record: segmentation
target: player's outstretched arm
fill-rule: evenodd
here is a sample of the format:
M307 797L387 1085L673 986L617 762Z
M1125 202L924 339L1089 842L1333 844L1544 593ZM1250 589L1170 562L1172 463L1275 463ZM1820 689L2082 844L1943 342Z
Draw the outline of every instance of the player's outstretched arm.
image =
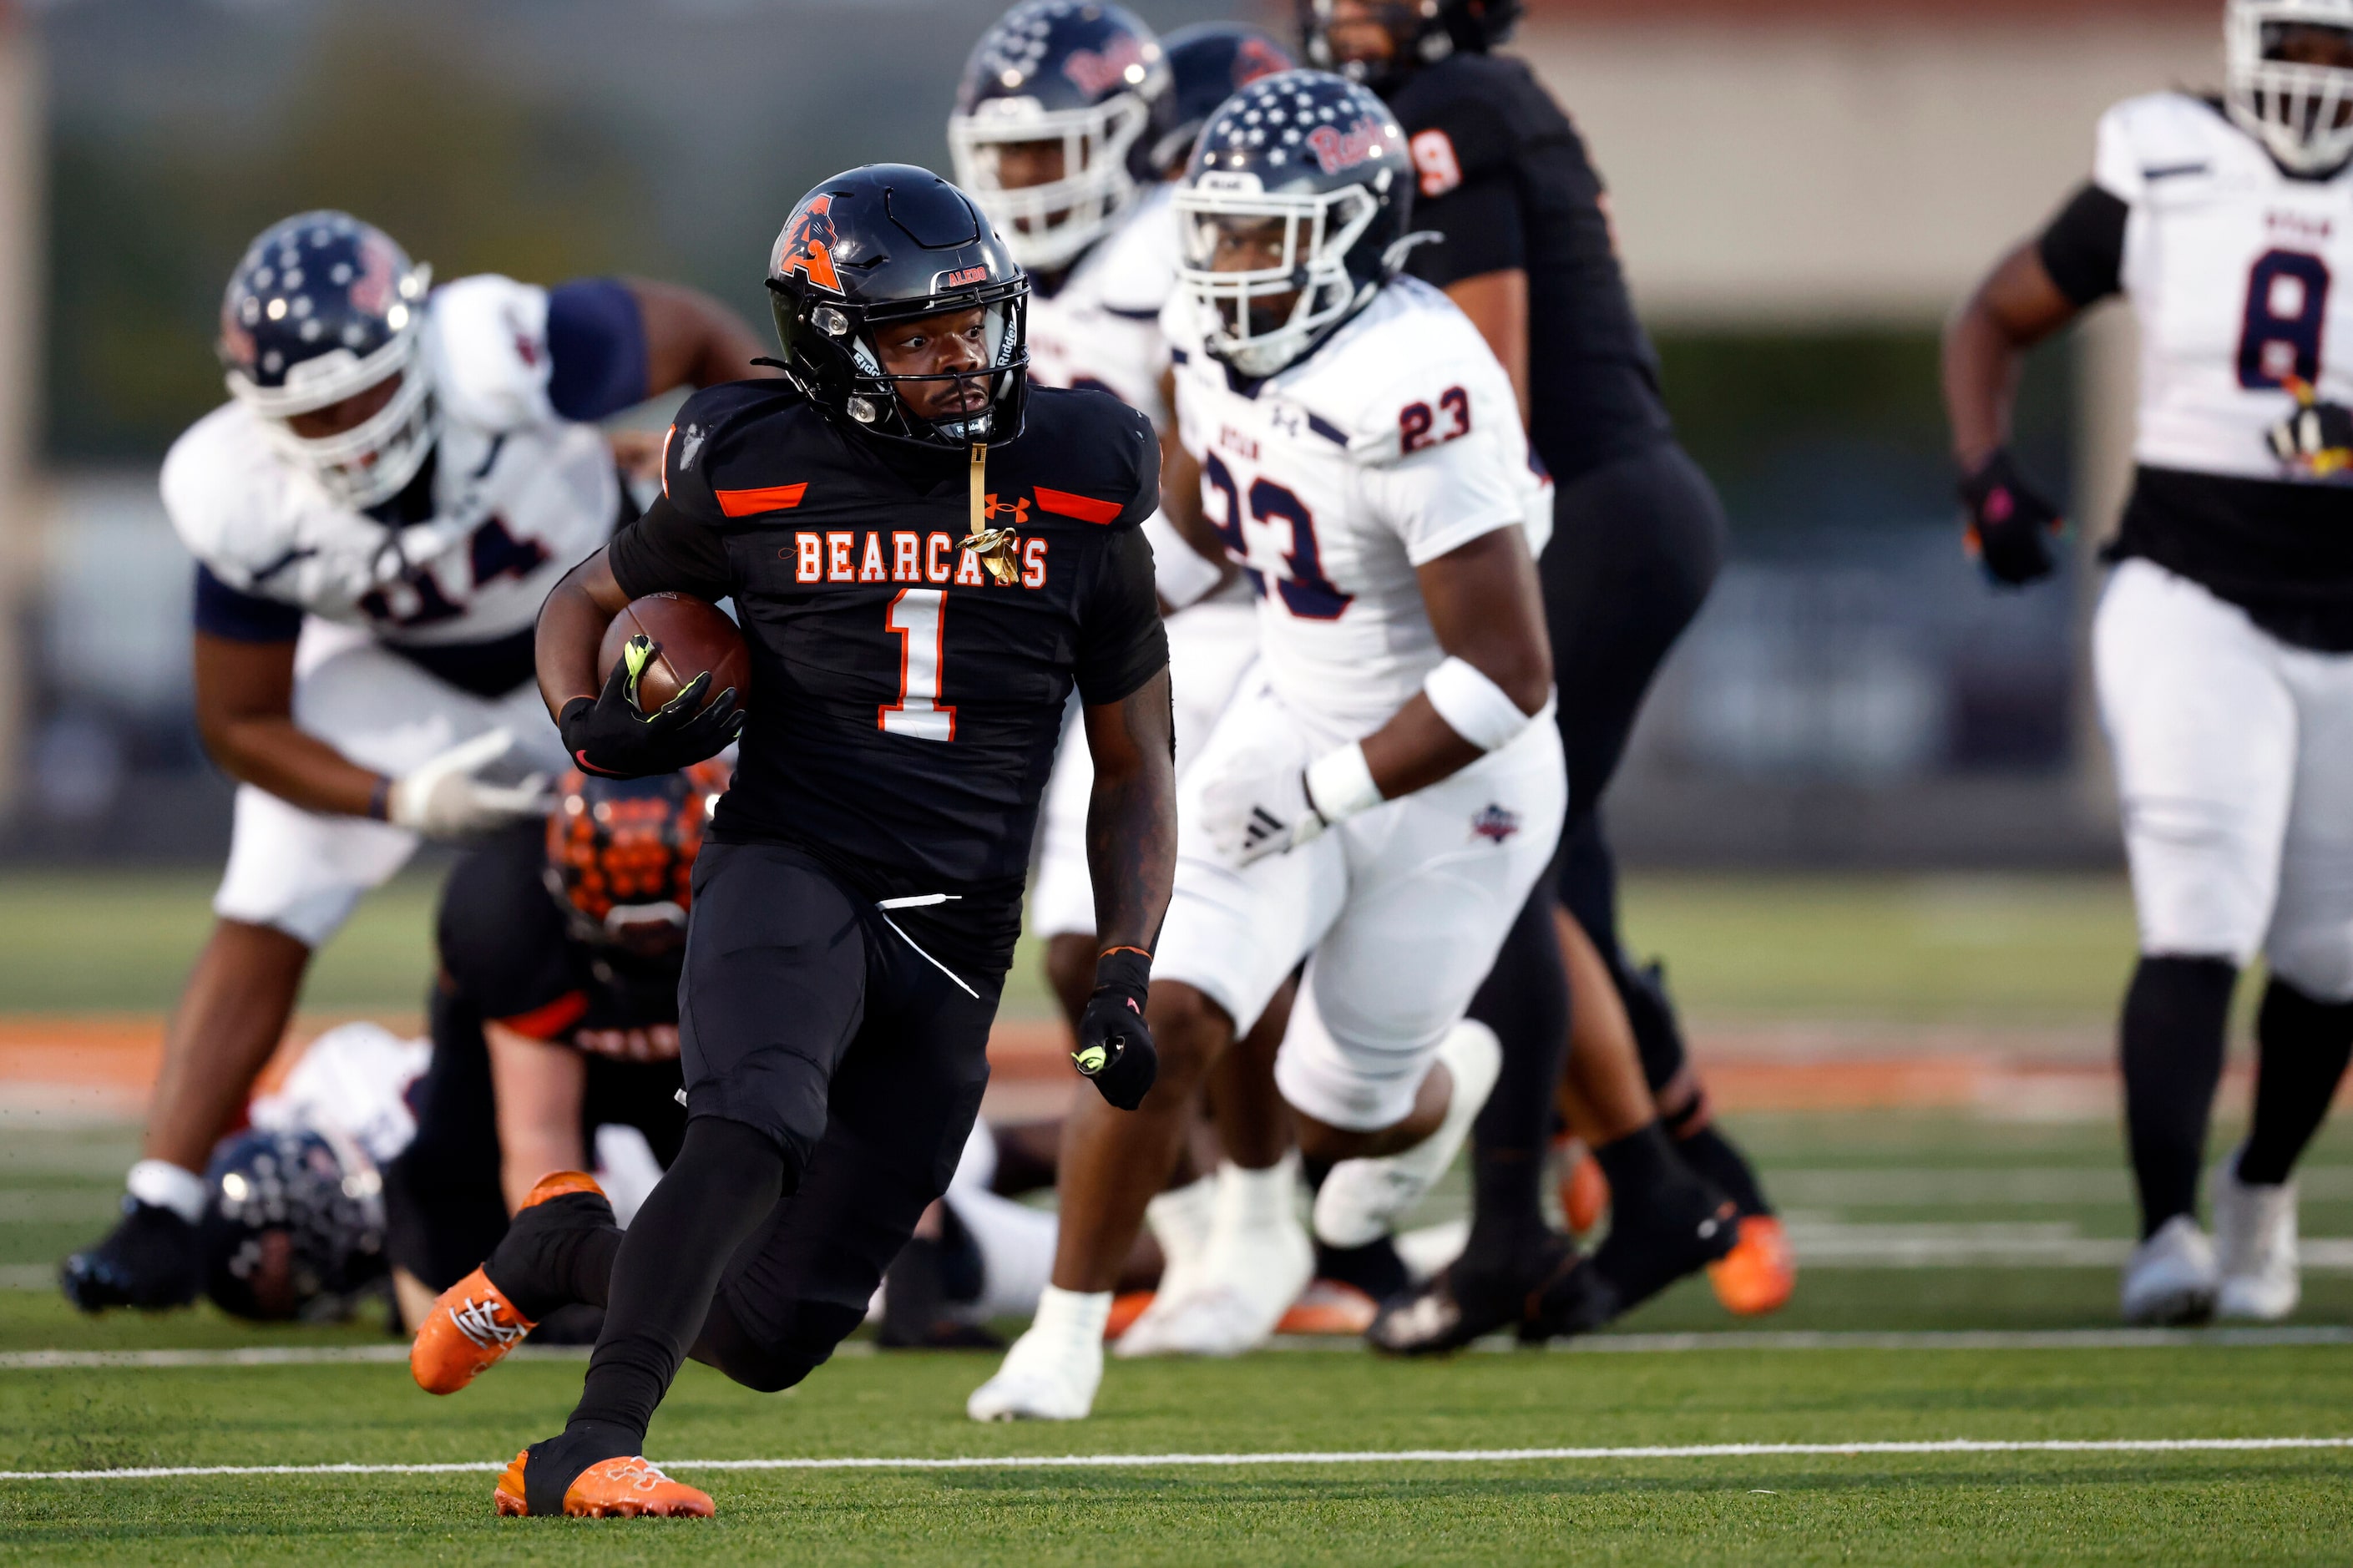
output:
M367 816L386 784L382 776L348 760L325 742L297 728L291 713L296 643L240 641L199 631L195 636L193 668L198 730L208 754L230 777L257 786L301 808L326 814Z
M2011 417L2026 351L2075 320L2083 308L2057 284L2042 257L2041 241L2029 240L2002 259L1948 322L1943 342L1942 380L1957 459L1963 476L1959 493L1967 513L1966 547L1996 583L2016 587L2050 574L2055 564L2049 543L2062 527L2062 512L2026 481L2007 450Z
M1094 988L1081 1019L1073 1061L1114 1107L1135 1110L1156 1079L1156 1055L1144 1017L1151 956L1171 895L1177 839L1170 679L1166 666L1118 702L1087 705L1082 715L1095 775L1086 833L1101 945Z
M738 315L716 300L691 288L629 277L621 281L638 303L646 338L647 398L684 387L697 388L777 374L750 363L768 351L764 342Z

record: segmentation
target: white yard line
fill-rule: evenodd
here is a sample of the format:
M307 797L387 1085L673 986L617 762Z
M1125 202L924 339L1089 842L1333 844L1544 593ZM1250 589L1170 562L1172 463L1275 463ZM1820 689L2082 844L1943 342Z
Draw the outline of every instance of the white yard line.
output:
M2019 1453L2083 1454L2118 1453L2257 1452L2353 1449L2353 1436L2154 1439L1861 1441L1846 1443L1740 1443L1629 1447L1025 1456L799 1458L659 1461L664 1468L682 1470L869 1470L1084 1469L1650 1460L1814 1457L1891 1457ZM500 1472L501 1461L470 1463L157 1467L88 1470L0 1471L0 1480L144 1479L231 1476L433 1475Z
M2140 1349L2177 1347L2249 1348L2353 1344L2353 1327L2316 1325L2263 1328L1915 1331L1736 1331L1597 1335L1553 1342L1554 1352L1582 1353L1679 1353L1711 1351L1770 1352L1839 1350L1956 1351ZM328 1346L94 1351L44 1350L0 1352L0 1371L223 1369L331 1364L405 1363L409 1351L401 1343ZM1363 1341L1350 1336L1283 1336L1271 1342L1270 1350L1349 1354L1365 1351ZM525 1347L512 1353L514 1360L580 1362L588 1356L588 1347ZM837 1348L837 1359L873 1355L871 1342L852 1340ZM1503 1352L1517 1349L1508 1334L1476 1342L1474 1351Z

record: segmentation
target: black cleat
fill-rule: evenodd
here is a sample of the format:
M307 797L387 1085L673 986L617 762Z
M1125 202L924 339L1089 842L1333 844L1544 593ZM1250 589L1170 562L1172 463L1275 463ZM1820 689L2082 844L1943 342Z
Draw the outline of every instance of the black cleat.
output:
M1385 1301L1366 1334L1374 1349L1397 1355L1442 1354L1455 1352L1493 1332L1516 1328L1524 1342L1532 1342L1576 1330L1556 1326L1593 1319L1593 1269L1568 1237L1548 1231L1541 1240L1500 1260L1460 1258L1429 1280Z
M91 1247L69 1257L59 1268L59 1282L66 1298L80 1310L93 1314L116 1306L154 1310L186 1306L195 1301L202 1285L202 1259L197 1227L171 1210L124 1195L121 1218L106 1237Z
M1609 1234L1591 1259L1592 1288L1581 1300L1571 1303L1552 1334L1590 1331L1634 1309L1676 1281L1727 1256L1740 1239L1738 1205L1710 1185L1695 1179L1675 1182L1641 1195L1639 1205L1614 1201ZM1523 1341L1535 1337L1524 1324Z

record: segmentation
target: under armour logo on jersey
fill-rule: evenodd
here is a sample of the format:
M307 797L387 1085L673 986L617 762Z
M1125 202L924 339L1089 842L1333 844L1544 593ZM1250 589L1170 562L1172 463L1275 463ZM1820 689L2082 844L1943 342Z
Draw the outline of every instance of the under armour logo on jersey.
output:
M1519 816L1495 804L1491 804L1472 818L1472 831L1473 835L1501 844L1520 832L1521 821Z
M470 1342L483 1349L500 1348L520 1341L529 1331L521 1323L501 1319L496 1300L479 1301L469 1296L460 1305L448 1309L453 1325Z
M1000 502L996 492L988 492L985 498L985 516L994 525L1002 518L1009 518L1009 523L1002 525L1018 529L1028 525L1030 502L1028 498L1020 498L1008 502Z

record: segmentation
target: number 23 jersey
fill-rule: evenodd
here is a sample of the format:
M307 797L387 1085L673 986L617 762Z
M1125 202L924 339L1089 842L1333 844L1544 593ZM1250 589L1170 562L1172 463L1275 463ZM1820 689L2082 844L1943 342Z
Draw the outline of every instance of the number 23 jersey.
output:
M992 965L1015 935L1038 808L1073 683L1089 705L1121 701L1166 665L1166 643L1154 596L1151 549L1136 528L1158 505L1158 447L1148 419L1103 393L1032 388L1023 435L987 452L985 480L989 525L1015 531L1013 582L998 584L960 542L969 530L969 464L961 453L887 446L837 426L783 383L744 382L702 392L681 407L666 447L664 497L614 540L607 557L618 586L632 596L667 589L734 602L751 654L750 710L734 779L712 824L715 840L795 844L832 867L860 894L877 900L947 895L957 902L904 915L928 923L942 949Z
M1443 657L1422 599L1416 569L1499 527L1520 526L1532 556L1540 553L1551 531L1551 486L1526 443L1510 380L1468 319L1436 288L1401 276L1309 355L1259 383L1240 380L1206 353L1192 297L1179 292L1163 318L1175 357L1177 416L1183 442L1201 465L1204 513L1259 596L1262 670L1278 697L1322 746L1371 734L1407 702Z

